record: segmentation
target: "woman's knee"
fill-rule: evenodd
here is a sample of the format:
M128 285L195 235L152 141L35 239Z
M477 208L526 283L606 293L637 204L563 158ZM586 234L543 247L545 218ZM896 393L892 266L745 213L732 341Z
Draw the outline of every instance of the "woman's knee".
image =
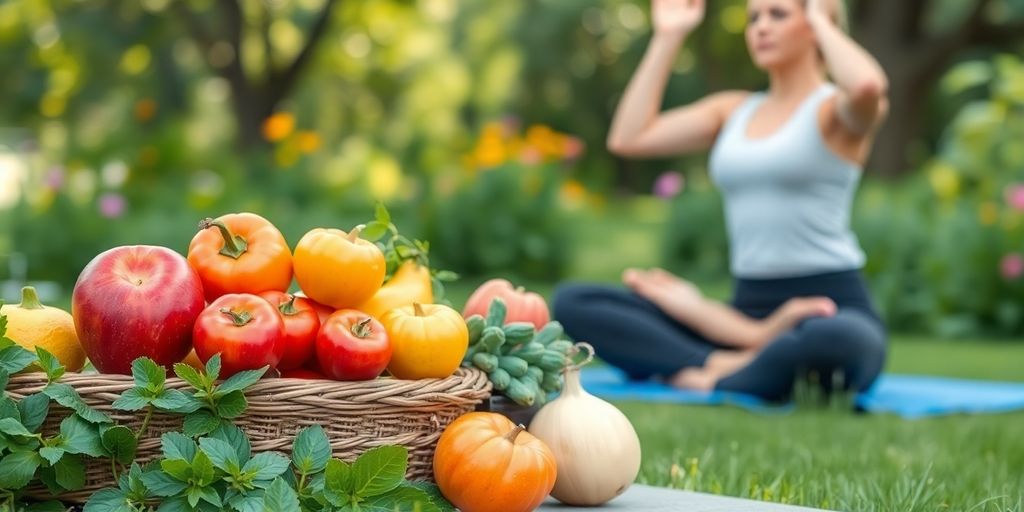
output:
M858 310L841 310L833 317L808 319L801 327L800 338L804 349L812 353L822 353L839 362L861 361L872 363L884 361L886 349L886 334L883 326L872 316Z

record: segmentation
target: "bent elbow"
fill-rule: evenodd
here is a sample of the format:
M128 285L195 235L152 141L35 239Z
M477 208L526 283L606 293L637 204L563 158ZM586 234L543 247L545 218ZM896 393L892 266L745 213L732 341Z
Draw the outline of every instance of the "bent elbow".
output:
M852 94L854 102L859 104L876 103L888 95L888 85L883 78L876 78L862 81L856 85Z
M609 137L606 142L606 148L613 155L621 157L628 157L631 153L630 148L628 143L618 138Z

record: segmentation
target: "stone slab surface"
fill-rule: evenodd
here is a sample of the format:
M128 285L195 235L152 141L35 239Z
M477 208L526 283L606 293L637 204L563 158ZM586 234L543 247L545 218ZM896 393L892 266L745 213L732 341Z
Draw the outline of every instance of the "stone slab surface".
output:
M601 507L576 507L566 506L549 497L547 501L537 510L541 512L559 512L580 511L599 512L608 511L666 512L670 511L699 512L821 512L820 509L784 505L685 491L674 490L640 485L633 485L623 494Z

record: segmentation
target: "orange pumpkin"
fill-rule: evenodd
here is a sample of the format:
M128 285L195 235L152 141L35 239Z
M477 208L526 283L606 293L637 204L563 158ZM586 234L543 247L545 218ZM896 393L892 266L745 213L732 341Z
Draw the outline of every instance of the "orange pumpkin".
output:
M316 228L305 234L295 248L294 259L295 276L303 292L316 302L336 309L354 309L372 297L382 286L386 273L386 262L382 251L373 243L359 237L360 230L356 228L348 233L337 229Z
M387 313L381 320L391 342L393 350L387 369L395 378L404 379L445 378L451 376L458 368L468 348L469 337L468 328L461 315L446 305L413 303L413 305L396 308Z
M434 477L443 495L463 512L528 512L538 507L553 488L557 474L557 469L554 455L544 443L501 414L482 412L472 412L459 417L447 427L440 437L434 456Z
M491 279L477 288L467 301L463 314L467 319L476 313L486 318L490 304L494 298L501 298L507 306L507 312L505 323L520 322L531 322L538 330L543 328L550 320L550 314L549 309L544 299L536 293L526 291L521 287L515 288L512 283L504 279Z
M200 223L200 230L191 241L188 252L188 262L198 273L203 285L205 298L209 303L223 295L231 293L257 294L268 291L287 291L292 279L292 255L287 243L280 231L264 218L252 213L227 214L216 219L206 219Z

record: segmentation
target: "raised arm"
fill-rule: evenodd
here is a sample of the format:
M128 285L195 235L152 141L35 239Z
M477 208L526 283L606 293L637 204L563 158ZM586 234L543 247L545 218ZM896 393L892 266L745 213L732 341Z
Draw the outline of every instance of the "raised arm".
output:
M637 157L670 156L709 148L729 113L747 94L740 92L725 92L712 95L692 104L661 113L661 106L664 92L675 56L688 35L699 25L704 15L704 0L652 0L652 16L654 34L640 65L630 81L617 108L607 141L608 150L620 156Z
M884 117L888 108L887 92L888 80L878 61L839 28L828 15L824 0L808 0L807 9L808 20L814 31L828 71L830 75L840 90L837 102L837 112L839 120L845 129L856 135L865 135L873 131Z

